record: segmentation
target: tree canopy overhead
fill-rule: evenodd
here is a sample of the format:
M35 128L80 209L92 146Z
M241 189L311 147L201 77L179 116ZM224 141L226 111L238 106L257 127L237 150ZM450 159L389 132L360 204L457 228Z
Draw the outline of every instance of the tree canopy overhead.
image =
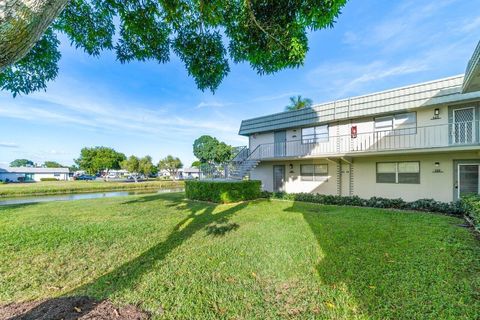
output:
M16 95L46 88L47 82L57 76L60 56L57 32L64 33L75 47L82 49L90 55L97 56L104 50L113 50L120 62L153 60L162 63L168 62L172 53L176 54L184 64L190 76L194 78L199 89L215 90L230 70L229 62L247 62L260 74L269 74L285 68L297 67L303 64L308 47L307 32L332 26L347 0L295 0L289 1L267 0L65 0L38 0L25 2L14 0L7 0L5 17L0 17L0 87ZM25 11L24 6L35 6L35 10Z

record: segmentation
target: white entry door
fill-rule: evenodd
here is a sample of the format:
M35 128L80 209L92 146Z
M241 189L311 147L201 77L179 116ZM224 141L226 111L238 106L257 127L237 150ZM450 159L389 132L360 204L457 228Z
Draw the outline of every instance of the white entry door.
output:
M475 142L475 107L469 107L465 108L453 110L453 140L455 144L470 144Z
M458 198L470 194L479 194L479 190L480 164L458 164Z

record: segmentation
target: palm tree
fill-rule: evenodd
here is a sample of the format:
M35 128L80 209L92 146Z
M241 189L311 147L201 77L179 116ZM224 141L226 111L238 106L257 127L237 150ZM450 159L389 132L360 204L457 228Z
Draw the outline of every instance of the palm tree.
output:
M307 98L303 98L301 97L303 96L299 95L298 96L294 96L290 97L290 104L284 109L287 111L291 111L298 110L306 108L311 107L313 103L311 99Z

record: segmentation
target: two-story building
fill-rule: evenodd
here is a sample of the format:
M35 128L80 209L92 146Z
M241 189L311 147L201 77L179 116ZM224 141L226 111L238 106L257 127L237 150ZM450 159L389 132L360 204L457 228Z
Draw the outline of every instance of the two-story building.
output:
M365 198L376 196L390 198L402 198L409 201L421 198L432 198L442 201L452 201L467 193L479 193L480 173L480 41L463 75L456 76L313 106L305 109L278 113L242 121L239 134L249 137L249 146L243 154L239 168L234 174L241 178L248 175L252 179L261 180L264 189L270 191L283 191L291 193L307 192L336 195L355 195Z

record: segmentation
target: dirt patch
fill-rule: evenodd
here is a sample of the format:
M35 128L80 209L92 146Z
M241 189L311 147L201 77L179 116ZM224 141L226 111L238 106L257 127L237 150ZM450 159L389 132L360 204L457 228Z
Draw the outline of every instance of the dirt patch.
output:
M41 301L17 303L13 303L5 305L0 305L0 319L3 320L61 320L59 319L68 320L140 320L149 319L148 314L133 306L116 307L110 301L106 300L99 301L88 297L80 296L70 297L58 298Z

